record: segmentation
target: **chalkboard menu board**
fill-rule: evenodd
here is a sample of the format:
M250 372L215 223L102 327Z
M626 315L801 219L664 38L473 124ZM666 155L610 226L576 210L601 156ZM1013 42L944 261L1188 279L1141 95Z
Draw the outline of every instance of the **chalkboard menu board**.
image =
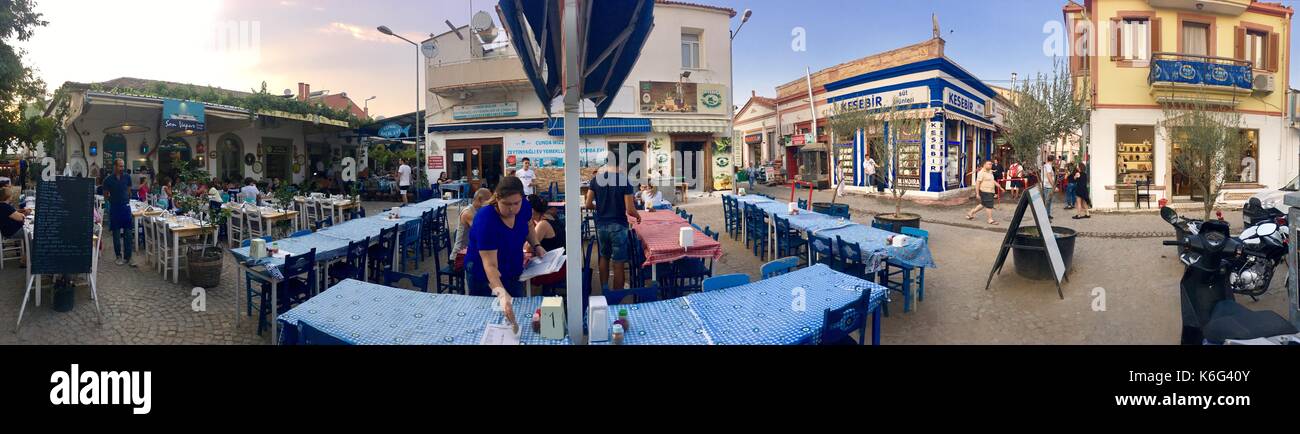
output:
M94 187L92 178L59 177L54 181L39 182L37 190L37 206L33 239L31 270L33 274L49 275L56 274L82 274L91 272L92 263L93 211L95 201L93 193Z

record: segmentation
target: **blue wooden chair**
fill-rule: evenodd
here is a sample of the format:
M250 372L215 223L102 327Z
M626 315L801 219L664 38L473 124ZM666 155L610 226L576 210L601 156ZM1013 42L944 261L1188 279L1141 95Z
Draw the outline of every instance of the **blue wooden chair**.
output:
M313 233L313 231L308 229L304 229L293 233L290 237L291 238L296 238L305 236L309 235Z
M358 206L358 207L351 211L348 218L349 220L353 220L367 217L366 216L366 213L363 207Z
M825 309L824 314L824 320L819 341L821 345L864 345L866 340L866 330L867 318L870 313L868 309L868 300L870 291L864 291L863 295L847 305L837 309ZM855 331L859 332L858 338L854 339L852 333Z
M786 257L784 258L774 260L765 264L760 268L762 279L766 279L772 277L784 274L794 270L799 264L799 257Z
M317 220L315 223L315 230L318 231L325 227L331 226L333 225L333 221L332 217L328 217L323 219Z
M774 216L777 256L782 257L791 256L801 258L806 258L807 252L807 244L798 230L790 228L789 219Z
M750 283L750 277L746 274L731 274L711 277L702 281L702 291L707 292L721 290L745 285Z
M839 271L865 280L870 278L866 275L867 261L863 256L861 248L857 243L847 242L841 237L837 235L836 240L836 249L841 268Z
M893 224L882 221L877 218L872 220L871 225L872 228L893 232Z
M427 293L429 289L430 274L426 273L415 275L392 271L386 271L384 274L384 286L396 287L395 285L399 284L404 280L408 281L412 288Z
M752 215L751 228L749 237L752 244L752 253L762 259L766 259L769 248L769 228L767 220L767 213L756 206L751 208L752 212L747 214Z
M886 261L887 270L891 270L886 276L887 278L891 276L901 276L901 280L896 281L890 280L888 286L892 289L897 286L901 292L903 290L905 297L905 312L909 311L910 307L910 289L913 271L919 270L916 281L917 285L917 301L924 301L924 283L925 271L924 267L916 267L891 258ZM922 229L909 227L903 227L902 230L903 235L924 239L928 241L928 231Z
M661 288L651 287L636 288L623 290L604 290L604 295L608 305L619 305L624 304L625 299L630 295L632 298L632 303L646 303L660 300L659 293Z
M904 301L904 312L910 312L912 303L912 291L913 271L917 268L892 258L888 258L885 262L884 270L879 271L879 282L884 286L890 290L899 292L903 295ZM888 302L884 307L885 316L888 316L889 312ZM904 232L909 229L920 230L905 227Z
M810 230L807 234L809 246L809 264L825 264L835 270L841 270L842 268L840 261L835 252L834 244L829 237L815 235Z
M280 282L276 292L277 300L271 301L271 288L269 283L263 285L260 296L258 333L259 337L263 330L269 325L268 320L277 320L269 317L271 313L270 303L276 303L277 311L282 313L305 301L315 294L317 289L316 260L316 249L312 249L309 253L285 257L284 264L278 268L285 279ZM306 279L301 278L305 275Z
M347 255L345 260L330 266L328 272L328 277L335 283L346 279L365 280L365 271L368 249L371 238L368 237L362 240L349 242L347 249Z
M797 199L797 207L800 209L806 210L810 210L808 200L804 199Z
M440 251L447 251L449 255L455 253L450 251L452 246L451 239L451 235L448 222L447 206L438 209L434 214L434 231L432 235L434 239L434 245L433 254L437 254Z
M258 283L258 289L265 285L269 285L269 281L261 278L250 271L245 271L246 287L246 301L245 305L247 309L246 315L252 317L253 296L258 296L260 300L260 291L254 289L253 284L254 282ZM252 244L250 239L246 239L241 242L241 247L248 247ZM269 236L265 236L260 238L269 244L273 239Z
M383 272L393 270L394 250L397 243L398 227L395 225L390 228L381 229L380 234L372 240L374 244L369 247L367 255L368 261L367 269L370 273L370 277L369 281L373 283L380 283L382 280Z
M711 231L711 227L707 225L703 231L704 234L709 237L716 241L720 240L719 239L719 233Z
M312 345L341 346L350 344L336 337L323 332L316 327L305 321L301 320L298 323L299 338L298 345Z
M419 248L421 258L434 255L434 250L435 238L434 233L438 230L435 226L436 216L436 210L431 209L421 213L420 221L421 230L419 240Z
M424 232L418 223L414 225L409 225L400 233L400 245L399 249L401 254L400 265L400 271L406 272L408 262L414 262L414 267L418 268L423 258L423 253L421 245L421 234Z

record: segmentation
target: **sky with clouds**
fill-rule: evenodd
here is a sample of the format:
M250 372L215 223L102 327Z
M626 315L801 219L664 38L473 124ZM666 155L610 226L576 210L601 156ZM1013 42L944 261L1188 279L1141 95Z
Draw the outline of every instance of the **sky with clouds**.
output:
M38 0L38 8L50 23L28 43L29 57L52 88L65 81L91 82L129 76L248 90L266 81L271 92L296 91L298 81L311 83L313 89L347 93L359 102L370 96L378 97L370 103L372 113L392 116L415 110L416 48L374 29L382 24L417 42L447 30L445 19L462 26L476 10L493 11L497 0ZM1043 51L1052 25L1062 19L1063 0L692 0L701 3L755 11L735 41L737 105L753 90L771 97L775 86L801 77L805 68L818 69L925 40L931 36L931 14L937 14L947 45L947 55L985 81L1005 86L1014 71L1022 78L1052 68L1053 57ZM791 43L797 31L806 37L805 51L794 50ZM1285 4L1295 7L1295 0L1284 0Z

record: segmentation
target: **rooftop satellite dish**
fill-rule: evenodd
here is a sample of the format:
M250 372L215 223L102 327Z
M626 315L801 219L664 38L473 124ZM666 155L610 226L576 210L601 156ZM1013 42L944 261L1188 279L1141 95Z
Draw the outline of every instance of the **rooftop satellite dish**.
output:
M498 30L495 25L490 14L485 11L479 11L472 16L471 24L471 28L480 38L485 43L493 43L499 35Z
M284 89L283 94L285 97L293 96L293 91L289 89Z
M421 44L421 50L426 59L432 59L437 57L438 53L438 49L433 40L431 39L426 41Z

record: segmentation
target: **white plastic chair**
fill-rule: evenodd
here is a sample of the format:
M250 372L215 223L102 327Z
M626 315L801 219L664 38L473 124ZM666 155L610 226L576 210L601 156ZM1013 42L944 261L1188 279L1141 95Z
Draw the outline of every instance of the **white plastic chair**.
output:
M146 263L156 263L156 232L153 223L156 217L143 216L138 225L144 237L144 248L142 253L146 260Z
M232 248L240 246L245 239L247 239L247 234L245 218L245 213L241 211L240 207L235 207L230 210L230 216L227 222L227 228L228 242Z
M0 270L4 269L4 261L17 260L21 261L23 257L23 252L22 239L18 233L12 238L5 238L0 234Z
M248 239L259 238L267 235L269 232L261 215L260 210L254 209L250 209L245 213L246 227L246 234Z
M339 223L339 216L336 215L336 206L331 202L327 200L323 200L319 202L319 210L318 215L321 220L328 219L333 223Z

